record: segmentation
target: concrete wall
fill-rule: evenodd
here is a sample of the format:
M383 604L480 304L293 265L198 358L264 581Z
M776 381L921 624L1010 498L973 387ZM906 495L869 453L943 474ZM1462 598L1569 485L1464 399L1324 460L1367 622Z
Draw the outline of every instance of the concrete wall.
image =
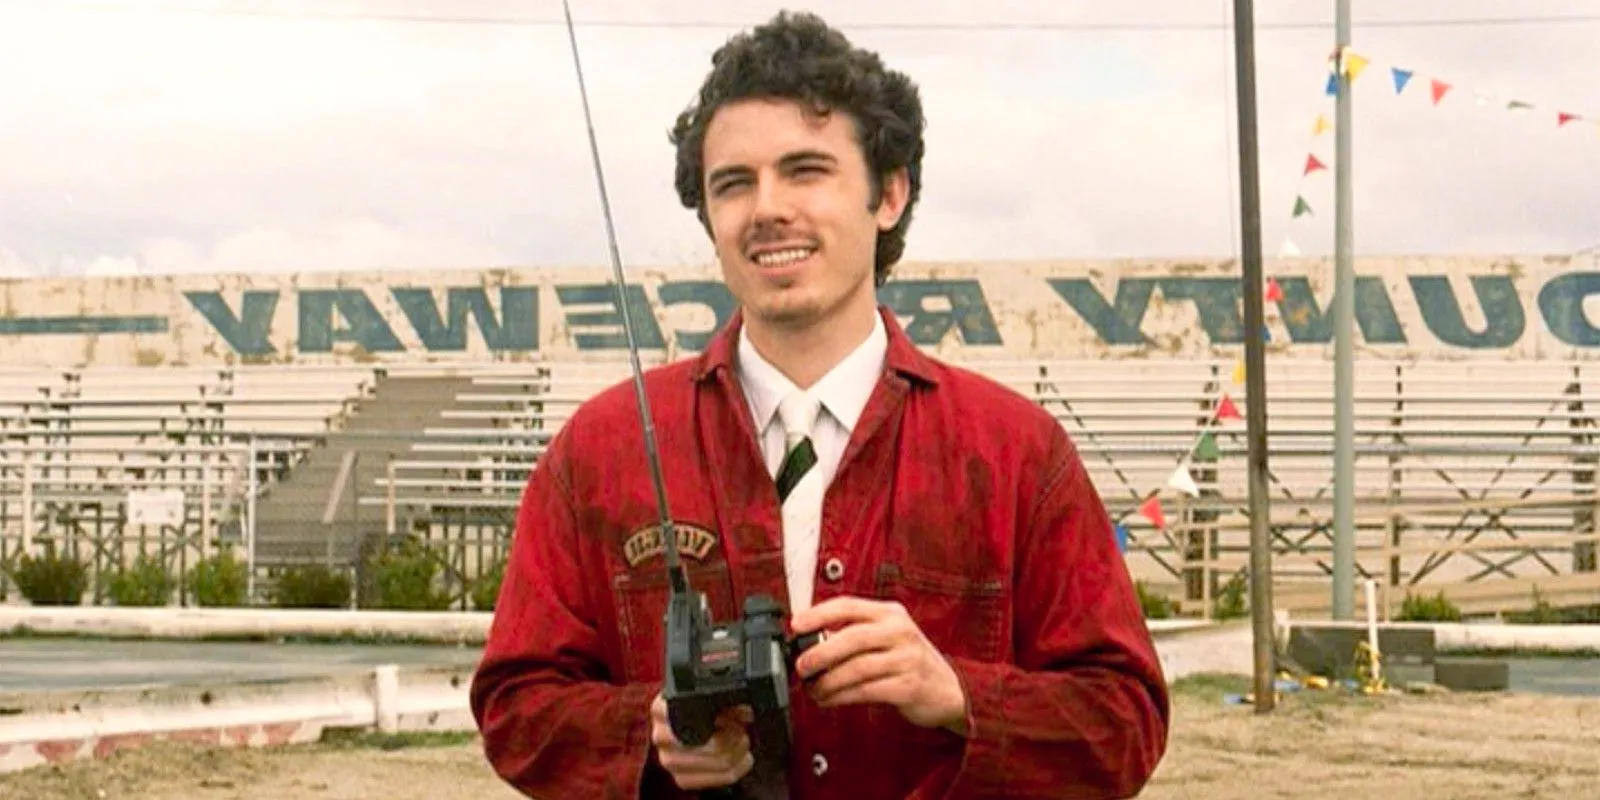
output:
M21 280L0 282L0 360L11 366L50 366L266 363L388 363L520 361L588 356L614 357L625 346L607 265L590 268L417 272L379 272ZM916 341L949 357L1112 358L1138 359L1231 357L1239 351L1243 330L1238 267L1230 262L1141 261L1140 262L916 263L903 265L879 297L898 311ZM1600 347L1600 325L1584 312L1589 294L1600 293L1600 263L1547 257L1419 258L1361 260L1357 302L1365 359L1572 359ZM645 347L676 356L699 350L733 305L715 266L629 270ZM1320 359L1330 354L1331 263L1293 258L1268 262L1285 295L1268 306L1270 346L1277 355Z

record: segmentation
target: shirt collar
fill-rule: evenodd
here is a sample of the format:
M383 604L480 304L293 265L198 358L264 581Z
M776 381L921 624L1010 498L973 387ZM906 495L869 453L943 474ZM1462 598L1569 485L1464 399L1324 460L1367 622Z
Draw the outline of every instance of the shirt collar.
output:
M888 336L882 317L875 314L875 324L868 337L817 382L811 390L824 407L847 431L853 430L874 390L888 349ZM764 429L771 421L781 400L798 388L786 376L758 353L748 337L747 329L741 327L738 338L738 367L739 379L749 398L758 431Z
M944 367L921 350L908 336L893 312L880 303L878 313L888 339L884 360L884 368L895 377L907 380L920 385L933 386L938 385ZM738 382L730 377L737 355L739 333L743 327L743 311L736 306L727 321L718 327L704 351L693 358L688 379L695 382L718 380Z

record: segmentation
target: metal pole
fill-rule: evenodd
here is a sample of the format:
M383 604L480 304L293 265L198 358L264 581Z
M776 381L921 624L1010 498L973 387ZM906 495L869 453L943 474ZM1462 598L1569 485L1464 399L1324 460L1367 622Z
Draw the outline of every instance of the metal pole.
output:
M247 493L246 502L247 522L245 528L246 546L246 561L247 605L253 605L256 597L256 554L257 504L260 488L257 470L258 450L256 437L253 433L248 440L247 469Z
M1254 29L1252 0L1233 0L1241 211L1243 300L1245 324L1246 402L1249 519L1250 523L1250 589L1253 636L1254 694L1257 713L1274 709L1275 644L1270 540L1267 456L1264 318L1264 289L1260 199L1259 155L1255 74Z
M1350 0L1336 0L1337 80L1336 113L1335 295L1333 303L1335 349L1334 526L1333 571L1331 607L1334 620L1349 620L1354 618L1354 566L1355 540L1353 527L1355 483L1354 473L1353 364L1355 285L1352 252L1351 120L1352 116L1350 78L1344 63L1344 55L1351 39Z

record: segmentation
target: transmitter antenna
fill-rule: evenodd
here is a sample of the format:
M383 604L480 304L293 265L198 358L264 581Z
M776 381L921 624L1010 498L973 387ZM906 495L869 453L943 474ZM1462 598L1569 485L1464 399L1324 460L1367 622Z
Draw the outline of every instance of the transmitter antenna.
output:
M563 7L584 114L586 127L607 235L613 273L631 366L632 376L660 521L659 527L663 541L665 563L669 573L671 591L676 594L688 594L689 588L687 575L680 563L676 530L671 520L653 418L648 402L623 270L598 146L569 1L563 0Z

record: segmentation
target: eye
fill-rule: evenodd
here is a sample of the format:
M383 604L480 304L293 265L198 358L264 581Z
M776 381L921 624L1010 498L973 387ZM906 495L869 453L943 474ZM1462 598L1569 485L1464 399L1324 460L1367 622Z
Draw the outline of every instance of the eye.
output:
M744 178L734 177L736 178L728 178L718 181L711 186L713 195L721 195L726 193L730 190L747 182Z

